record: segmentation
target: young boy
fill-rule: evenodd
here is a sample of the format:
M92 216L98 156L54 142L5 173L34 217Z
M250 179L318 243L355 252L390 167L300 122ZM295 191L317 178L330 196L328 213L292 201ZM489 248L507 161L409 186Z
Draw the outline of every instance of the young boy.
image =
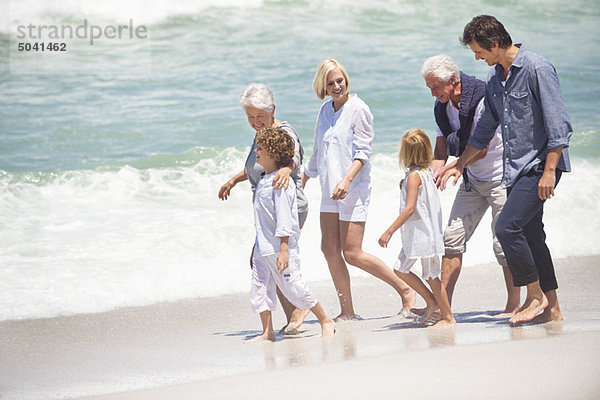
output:
M272 187L273 176L280 167L288 165L294 154L294 143L290 136L281 128L264 128L256 134L256 161L265 169L265 173L257 185L253 207L256 232L255 250L253 255L252 282L250 301L254 312L260 314L264 333L246 342L275 340L271 311L275 310L276 298L276 287L277 285L293 305L302 310L310 309L318 319L321 325L323 338L335 334L335 323L325 313L322 307L307 286L300 272L298 241L300 231L298 220L296 190L293 180L289 181L288 187L277 191Z

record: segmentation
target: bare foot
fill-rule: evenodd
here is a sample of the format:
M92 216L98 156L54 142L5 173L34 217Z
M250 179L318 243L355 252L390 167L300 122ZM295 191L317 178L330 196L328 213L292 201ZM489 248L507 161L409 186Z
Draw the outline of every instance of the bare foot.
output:
M415 316L414 315L409 307L403 307L402 309L397 315L401 316L403 318L409 318L413 316Z
M519 311L520 307L518 306L514 307L514 308L507 306L504 311L501 312L492 316L494 318L499 318L497 319L505 318L509 318Z
M441 319L433 324L427 327L428 328L437 327L448 326L452 326L456 325L456 322L454 318L453 318L449 320Z
M281 332L286 335L297 335L301 333L300 329L295 321L291 321L288 325L283 328Z
M512 316L508 321L512 324L518 324L518 323L531 321L542 311L548 306L548 300L544 294L541 299L535 298L527 298L524 304L519 311Z
M309 313L311 309L303 310L295 309L292 314L289 323L281 329L280 333L283 333L287 335L297 335L301 333L300 327L301 327L306 317Z
M329 337L334 336L335 332L336 332L335 325L336 325L334 321L330 319L329 319L327 320L326 320L321 324L322 328L322 337Z
M413 288L408 288L406 292L401 295L402 300L403 304L403 309L405 309L409 310L415 306L416 302L416 292Z
M290 324L294 323L296 326L296 328L300 328L302 325L306 317L310 312L310 309L303 310L297 309L295 309L292 313L290 320Z
M422 317L423 316L424 316L427 309L426 306L425 308L421 308L417 309L418 308L413 308L410 310L412 313ZM441 315L439 308L437 309L436 309L432 315L433 318L440 319Z
M532 322L537 323L542 323L554 321L560 321L564 320L564 318L560 310L561 309L556 310L549 307L547 307L543 312L535 317L532 321Z
M356 320L362 320L362 318L357 314L352 314L344 315L346 314L341 314L334 318L334 320L336 323L338 322Z
M248 340L244 341L244 344L251 343L266 341L275 341L276 339L274 333L264 333L260 335Z
M438 307L437 304L434 303L434 304L427 306L423 315L423 322L427 322L428 321L432 318L434 313L437 311L438 313L440 312ZM435 318L438 319L439 317Z

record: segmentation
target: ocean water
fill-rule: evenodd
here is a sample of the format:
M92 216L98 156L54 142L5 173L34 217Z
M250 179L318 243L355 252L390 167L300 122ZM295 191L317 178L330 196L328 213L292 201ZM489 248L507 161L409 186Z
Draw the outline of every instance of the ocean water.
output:
M555 198L547 203L545 221L553 257L600 254L596 243L600 208L595 198L600 188L600 104L597 93L600 77L600 4L593 0L575 0L571 2L523 0L448 3L441 1L300 1L190 0L174 3L166 1L76 1L53 2L0 0L0 320L44 317L105 311L120 307L247 291L249 286L248 256L253 242L250 185L240 183L226 203L217 199L218 187L242 168L253 134L237 101L248 82L265 82L274 90L278 117L296 126L308 157L312 151L312 131L320 103L311 90L316 65L325 57L337 57L350 73L351 88L369 104L375 118L376 137L373 148L373 198L363 247L391 265L401 247L396 236L385 251L377 246L377 238L398 214L398 181L403 176L396 163L397 142L406 128L422 127L434 138L433 100L418 72L425 58L442 52L451 55L462 69L483 79L490 68L460 45L457 38L471 17L484 13L495 15L503 22L514 39L551 60L556 67L574 129L571 145L573 172L563 177ZM19 27L83 25L102 27L125 25L145 27L146 37L111 39L48 38L42 41L65 42L66 52L18 51L19 43L37 41L19 38ZM307 190L311 211L300 241L304 276L310 281L330 279L326 264L319 250L318 183L310 180ZM495 261L491 249L490 219L487 215L470 243L464 260L466 268ZM456 188L441 193L445 216L449 214ZM365 275L353 267L351 275Z

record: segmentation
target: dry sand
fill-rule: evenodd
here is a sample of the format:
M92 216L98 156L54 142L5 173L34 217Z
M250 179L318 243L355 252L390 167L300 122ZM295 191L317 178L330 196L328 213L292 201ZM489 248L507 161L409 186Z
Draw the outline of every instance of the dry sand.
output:
M600 386L596 383L600 372L600 302L597 297L600 287L599 256L558 259L559 295L566 321L559 323L510 327L506 319L495 319L491 316L503 308L505 299L501 269L496 264L464 268L455 293L453 310L459 324L452 328L425 329L416 322L399 318L400 300L392 289L372 278L353 279L355 307L365 320L338 324L337 335L329 339L320 339L318 324L312 314L305 325L306 331L301 337L280 338L274 343L243 344L243 340L259 333L260 320L250 312L246 294L162 304L149 307L122 309L107 313L36 320L0 322L0 399L61 399L97 395L96 399L216 399L261 398L266 394L301 399L324 397L358 399L407 397L421 399L443 396L453 398L600 399ZM339 310L331 282L308 283L332 317ZM284 325L283 312L276 311L275 325Z

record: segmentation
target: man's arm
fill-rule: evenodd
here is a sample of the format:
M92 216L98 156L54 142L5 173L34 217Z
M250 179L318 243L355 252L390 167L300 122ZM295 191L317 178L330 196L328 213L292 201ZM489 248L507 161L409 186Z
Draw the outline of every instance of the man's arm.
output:
M437 136L436 139L434 151L434 158L430 166L434 174L434 180L437 176L435 174L438 169L442 167L446 164L448 158L447 149L447 144L446 137L442 135L443 136Z
M453 185L456 185L458 179L462 176L464 168L471 163L477 160L477 159L485 149L478 149L474 147L469 144L467 144L464 151L460 157L456 160L456 164L445 172L441 180L440 187L441 191L445 190L447 181L452 177L454 177Z
M549 149L547 155L543 174L538 184L538 195L541 200L547 200L554 196L554 189L556 182L556 178L555 171L562 152L562 148L557 148L555 149Z

